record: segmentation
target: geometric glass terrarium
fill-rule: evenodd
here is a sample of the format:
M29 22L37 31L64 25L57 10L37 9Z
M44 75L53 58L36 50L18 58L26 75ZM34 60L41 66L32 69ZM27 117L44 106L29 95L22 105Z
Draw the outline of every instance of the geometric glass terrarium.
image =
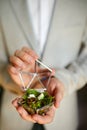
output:
M38 60L37 59L34 67L34 72L20 71L19 72L19 77L21 81L23 91L24 90L25 91L29 88L38 89L38 91L42 90L43 91L47 88L48 84L49 84L52 71L51 69L44 64ZM46 86L44 86L43 81L46 80L47 81ZM40 69L38 69L39 67ZM39 70L41 69L41 71Z
M30 114L32 115L33 114L38 114L42 115L47 114L45 113L49 110L50 106L52 106L54 102L54 97L53 97L47 92L47 88L50 82L52 71L51 69L44 64L38 60L37 59L34 67L34 72L19 71L19 77L21 81L22 87L22 89L24 92L23 96L20 99L19 97L18 104L21 106Z

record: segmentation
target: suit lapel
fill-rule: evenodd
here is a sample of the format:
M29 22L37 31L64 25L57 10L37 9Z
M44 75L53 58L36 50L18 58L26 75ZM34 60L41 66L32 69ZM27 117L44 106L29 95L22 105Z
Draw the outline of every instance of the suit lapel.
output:
M32 26L30 20L28 20L28 17L26 11L26 5L25 7L24 2L23 0L15 1L3 0L2 2L1 0L0 8L1 20L3 32L3 34L5 42L6 45L10 56L11 55L12 55L16 49L19 49L23 47L23 46L27 46L33 49L38 53L38 49L35 43L36 41L33 33ZM24 6L21 5L23 4ZM24 10L24 14L23 12Z
M27 42L31 47L33 49L37 52L39 51L37 46L37 42L33 31L31 17L29 12L28 9L26 1L22 0L18 0L18 1L11 0L11 4L13 9L13 11L16 16L19 23L24 34L26 38Z
M57 36L54 35L57 34L58 34L57 24L58 18L58 9L59 7L58 2L60 2L56 0L54 7L53 15L52 16L51 23L49 29L48 36L45 46L42 57L43 62L45 62L49 64L51 63L52 65L52 62L48 61L52 58L51 57L54 59L52 56L55 50L54 51L54 47L56 50L56 46L54 46L53 42L54 44L55 40L57 40Z
M2 32L1 25L1 21L0 23L0 64L7 61L7 57L6 59L7 55L6 57L6 52L3 42Z
M77 1L69 0L56 0L56 3L53 17L49 33L46 47L45 48L43 58L43 62L44 62L49 65L49 64L53 67L57 68L59 67L63 67L70 63L76 56L78 52L80 45L81 41L80 37L81 38L83 34L86 12L86 6L85 8L86 3ZM82 10L81 8L82 6ZM73 9L74 7L74 11Z

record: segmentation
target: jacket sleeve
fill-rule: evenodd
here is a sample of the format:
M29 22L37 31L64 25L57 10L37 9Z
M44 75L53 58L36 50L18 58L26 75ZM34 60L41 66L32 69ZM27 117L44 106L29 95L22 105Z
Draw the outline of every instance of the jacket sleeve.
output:
M0 86L1 86L6 90L10 91L11 92L19 95L23 93L22 92L19 86L15 83L14 82L11 78L7 70L7 66L4 64L0 64Z
M5 48L2 35L1 30L0 31L0 86L1 86L5 89L14 93L21 94L21 90L20 89L17 85L17 84L14 83L10 77L9 73L8 75L7 67L8 63L7 56L5 52Z
M66 68L60 69L59 68L56 72L56 77L64 84L65 88L65 95L71 94L73 92L83 87L87 82L87 41L85 41L85 47L82 52L77 58L76 60L71 63L67 69Z

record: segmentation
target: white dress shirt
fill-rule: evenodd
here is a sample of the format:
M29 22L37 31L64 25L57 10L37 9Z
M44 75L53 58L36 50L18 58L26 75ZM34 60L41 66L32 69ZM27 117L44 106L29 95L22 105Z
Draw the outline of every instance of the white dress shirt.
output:
M37 47L39 43L40 49L40 53L41 53L45 44L49 28L51 20L51 18L53 10L55 0L27 0L28 11L30 14L33 28L37 42Z

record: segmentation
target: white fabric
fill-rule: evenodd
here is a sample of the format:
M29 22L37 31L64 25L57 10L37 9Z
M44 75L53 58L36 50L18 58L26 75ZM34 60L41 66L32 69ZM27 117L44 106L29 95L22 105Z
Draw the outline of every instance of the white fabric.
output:
M0 119L1 117L1 121L0 130L31 130L32 126L33 126L32 122L24 121L21 117L16 111L14 107L11 102L13 101L11 100L13 100L18 96L14 94L7 91L5 91L3 95L3 99L2 102L3 102L2 106L3 110L2 108L1 113L2 113Z
M53 9L54 3L55 0L43 0L45 1L41 0L27 0L27 4L28 8L30 14L33 27L36 38L38 42L37 45L37 47L39 43L40 48L40 52L42 52L44 44L45 44L46 39L47 35L50 22Z

